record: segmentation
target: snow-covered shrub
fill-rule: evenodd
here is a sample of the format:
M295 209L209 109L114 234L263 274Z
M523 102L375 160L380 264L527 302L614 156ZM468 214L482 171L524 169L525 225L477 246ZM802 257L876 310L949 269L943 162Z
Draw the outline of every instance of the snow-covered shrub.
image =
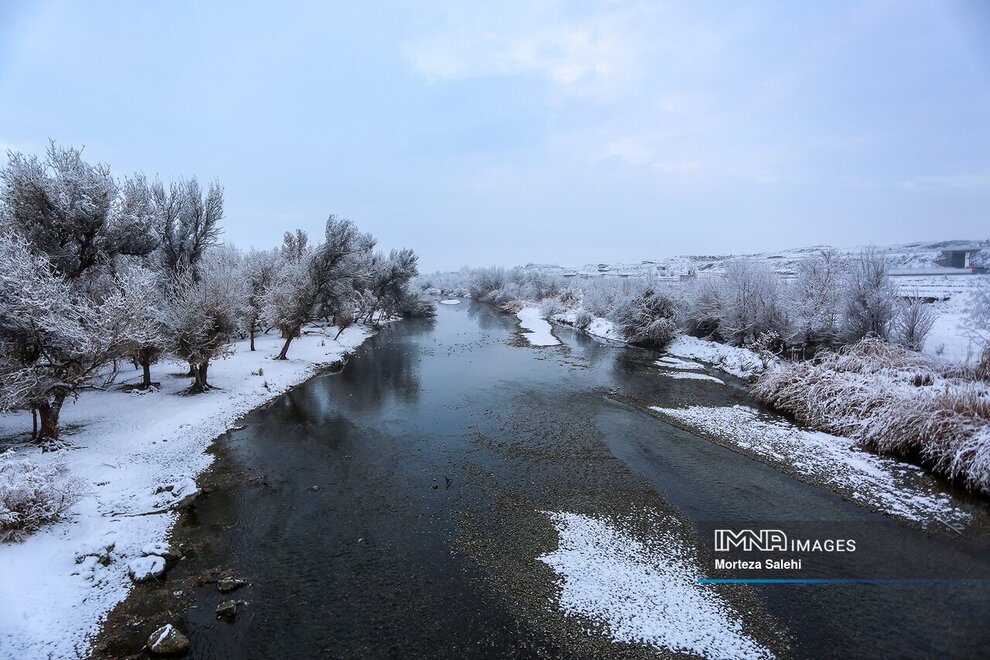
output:
M0 542L19 541L43 525L57 520L86 493L85 483L70 475L66 463L59 462L42 465L28 458L19 459L14 457L13 451L0 455Z
M886 262L882 254L872 248L866 248L851 262L846 279L845 296L844 334L847 342L854 342L871 334L886 340L890 334L891 324L896 314L896 290L888 275Z
M925 339L933 327L936 317L930 305L926 304L917 294L913 298L898 303L897 312L892 322L891 331L891 339L909 350L920 352L924 347Z
M647 289L625 305L616 315L625 339L635 345L658 349L666 346L674 338L677 329L675 308L673 303L669 298L658 293L652 289Z
M586 309L582 309L576 314L575 323L576 327L583 330L588 328L591 324L594 318Z
M824 250L818 254L801 261L798 266L796 280L791 291L794 314L793 330L787 342L812 356L818 348L835 348L839 342L843 295L847 272L847 263L832 250Z
M856 439L860 443L881 453L918 458L938 473L960 481L970 488L990 493L990 385L935 363L920 354L871 336L855 344L808 361L780 364L765 371L751 389L760 400L814 428Z
M681 316L685 329L690 333L697 336L716 339L721 339L719 332L721 319L725 305L724 298L724 288L720 279L705 276L695 279L688 284L682 303L683 312Z
M402 294L397 303L396 312L406 318L428 317L436 316L437 304L421 291L403 289Z
M496 267L482 268L471 271L468 288L470 293L470 297L476 300L490 302L489 297L492 293L503 288L506 281L506 277L504 269Z
M783 337L791 335L791 323L788 298L784 285L778 276L765 266L745 259L739 259L728 263L721 289L721 315L718 321L718 334L728 342L737 345L747 345L764 333L771 332Z
M962 325L970 338L982 352L978 359L975 369L975 377L990 382L990 276L981 276L970 297L968 314ZM983 253L990 253L990 250L984 250Z

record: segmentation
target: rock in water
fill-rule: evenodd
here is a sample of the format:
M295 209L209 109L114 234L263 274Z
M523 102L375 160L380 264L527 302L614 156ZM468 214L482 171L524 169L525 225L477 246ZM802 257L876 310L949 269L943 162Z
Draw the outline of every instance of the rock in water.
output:
M128 572L133 581L138 582L145 582L163 576L165 572L166 562L163 557L155 555L151 555L132 560L128 564Z
M166 543L158 542L143 546L142 550L142 554L149 556L157 555L163 557L167 562L179 560L182 556L182 552L175 547Z
M225 593L233 591L247 585L247 582L238 578L223 578L218 581L218 588L221 593Z
M183 655L188 652L190 645L188 638L180 632L171 624L167 624L154 631L147 641L147 646L152 655L167 656Z
M172 493L176 500L172 505L176 509L184 508L192 504L194 500L198 497L201 491L197 486L194 480L190 479L186 479L175 486Z
M229 600L228 601L224 601L219 604L216 610L216 614L218 618L233 619L236 615L239 603L237 600Z

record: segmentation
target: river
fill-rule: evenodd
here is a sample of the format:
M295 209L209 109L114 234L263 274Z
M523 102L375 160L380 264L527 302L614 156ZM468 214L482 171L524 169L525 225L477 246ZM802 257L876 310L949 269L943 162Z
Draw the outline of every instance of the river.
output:
M112 614L98 656L133 653L165 616L174 618L192 641L192 657L419 657L648 656L663 650L610 641L607 628L561 610L556 601L560 578L539 557L556 549L558 534L545 512L564 511L623 520L632 534L648 538L657 519L667 520L708 559L711 529L721 523L781 521L855 533L860 539L857 574L887 574L894 563L911 564L918 557L952 566L955 575L990 575L990 557L973 549L974 538L912 528L648 415L645 406L684 403L722 405L752 402L738 382L715 388L696 381L657 378L651 352L605 344L560 327L561 347L532 348L519 339L515 319L467 301L457 306L440 306L436 319L396 322L363 345L340 373L318 376L250 415L217 442L215 467L200 480L208 492L174 532L188 554L160 585L142 585ZM724 588L724 596L741 617L749 634L777 656L970 657L990 654L990 582L975 580L930 583L775 585ZM233 597L245 601L233 623L215 619L219 601ZM848 575L844 557L827 557L818 565L817 576ZM225 597L213 581L223 575L239 576L251 584Z

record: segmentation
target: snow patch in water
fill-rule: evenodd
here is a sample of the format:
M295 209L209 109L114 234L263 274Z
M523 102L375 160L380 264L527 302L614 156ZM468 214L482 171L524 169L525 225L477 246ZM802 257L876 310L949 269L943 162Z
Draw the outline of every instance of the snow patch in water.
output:
M724 385L724 381L716 377L700 373L685 371L672 371L668 372L661 372L661 375L667 377L675 379L682 379L706 381Z
M558 549L539 558L562 577L559 604L564 613L583 615L604 624L616 642L643 644L666 651L721 658L773 658L773 653L745 634L741 619L712 586L700 585L696 581L703 576L693 549L670 533L660 530L651 539L650 547L603 520L575 513L547 512L559 535Z
M521 328L525 331L523 335L533 346L548 346L561 344L559 340L553 336L551 325L543 316L542 312L539 308L530 306L523 308L517 312Z
M705 367L701 364L690 360L686 360L670 356L665 356L655 361L655 364L661 367L672 369L702 370Z

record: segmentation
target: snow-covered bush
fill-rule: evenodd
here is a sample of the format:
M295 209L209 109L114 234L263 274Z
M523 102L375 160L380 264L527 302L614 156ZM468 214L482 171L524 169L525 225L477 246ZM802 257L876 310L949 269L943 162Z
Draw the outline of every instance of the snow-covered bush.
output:
M632 344L657 349L663 348L673 340L677 330L675 306L671 300L651 289L646 289L617 312L616 319L620 326L625 339Z
M746 345L755 341L757 337L769 332L781 337L791 335L791 323L788 298L784 285L778 276L765 266L745 259L729 262L722 284L721 315L718 321L718 334L725 340L735 345Z
M85 483L70 475L66 463L58 462L43 465L26 458L15 458L12 451L0 455L0 542L19 541L43 525L57 520L86 493Z
M582 309L577 312L575 319L575 326L581 330L585 330L590 326L594 319L590 312L585 309Z
M851 343L872 334L886 340L890 334L891 324L896 314L896 290L888 275L886 262L881 253L872 248L866 248L851 263L846 277L845 298L845 311L843 329L846 341Z
M684 327L690 334L707 338L720 339L720 323L725 305L724 296L724 288L720 279L705 276L697 278L689 283L682 301L683 312L681 316Z
M936 317L931 307L916 294L912 298L900 301L898 305L896 315L892 321L891 332L891 339L902 346L910 350L919 352L923 350L925 341L934 324Z
M829 352L809 361L779 364L763 372L751 390L762 401L814 428L853 438L865 446L882 453L919 458L937 472L977 490L990 493L990 385L935 363L920 354L870 336L837 352Z
M411 289L404 289L395 309L396 312L404 317L411 318L419 318L435 316L437 309L437 304L422 292Z
M506 278L504 269L495 267L481 268L471 271L468 286L470 297L476 300L487 302L494 302L488 298L492 293L500 290L505 286Z
M787 342L811 356L820 348L835 348L839 342L844 284L847 277L847 263L832 250L825 250L802 261L798 265L796 280L791 291L791 296L795 313L792 332Z

